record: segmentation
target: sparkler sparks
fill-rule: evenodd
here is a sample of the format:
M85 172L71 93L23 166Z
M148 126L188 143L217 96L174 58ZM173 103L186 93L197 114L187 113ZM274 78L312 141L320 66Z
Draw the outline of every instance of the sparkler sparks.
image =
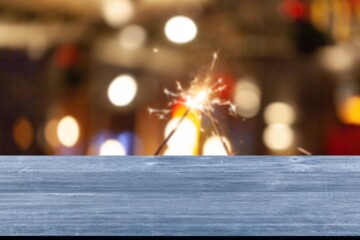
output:
M180 119L177 126L168 136L160 146L154 155L158 155L167 142L175 132L180 124L190 112L194 113L200 120L202 115L208 117L211 121L213 129L217 135L222 136L222 134L218 125L218 121L212 116L216 106L227 106L230 114L236 117L236 107L228 100L221 99L217 95L226 89L227 86L223 84L223 80L220 78L213 81L211 74L215 66L216 61L218 57L218 53L214 53L210 69L207 75L204 79L200 79L197 76L190 84L190 86L186 91L183 87L180 82L176 82L176 91L174 92L164 88L164 94L168 97L169 101L166 109L160 109L148 108L149 114L154 114L161 119L165 119L171 112L171 108L176 105L180 105L185 106L187 110ZM224 142L223 144L229 156L231 154L230 150Z
M164 89L164 93L169 99L168 108L164 109L160 109L148 108L148 113L157 115L157 116L162 119L166 118L167 115L171 113L171 108L175 105L179 104L185 106L192 111L196 113L200 113L205 115L210 118L213 112L214 112L215 106L229 106L229 113L235 115L236 113L236 108L234 104L227 100L216 97L217 94L225 89L226 85L222 85L222 80L220 77L213 85L209 87L207 86L206 81L202 83L198 79L194 79L191 83L189 90L184 90L180 82L176 82L177 88L177 92L173 92L167 89Z

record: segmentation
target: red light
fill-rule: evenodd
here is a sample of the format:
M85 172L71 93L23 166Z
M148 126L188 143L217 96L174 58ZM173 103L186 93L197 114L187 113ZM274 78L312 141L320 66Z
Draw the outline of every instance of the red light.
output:
M65 45L60 47L57 51L56 54L56 62L57 66L63 69L66 69L72 66L76 63L78 56L78 51L75 46L68 44L70 45Z
M358 10L357 9L359 8L360 4L360 0L349 0L349 5L351 12L351 13L355 15Z
M286 0L283 2L282 9L286 16L287 16L292 19L296 20L299 19L303 19L306 15L306 7L304 3L298 0Z
M360 127L355 125L337 125L331 127L327 130L328 134L326 142L326 154L331 155L360 155Z
M234 92L235 82L234 78L231 74L222 72L215 74L215 79L221 79L222 81L221 85L225 86L225 89L218 93L218 97L224 100L229 99L229 100L232 99Z

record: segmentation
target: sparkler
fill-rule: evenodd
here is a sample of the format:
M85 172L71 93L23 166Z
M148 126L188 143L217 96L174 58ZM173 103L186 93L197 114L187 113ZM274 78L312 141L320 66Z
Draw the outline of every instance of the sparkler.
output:
M164 92L170 100L166 109L158 109L148 108L149 113L157 115L161 119L163 119L170 113L173 106L179 104L185 106L186 110L179 120L175 127L164 140L156 151L154 155L159 155L162 150L167 143L177 130L181 124L190 112L194 112L199 119L203 115L210 119L213 129L218 136L220 136L221 141L228 155L232 155L231 151L223 139L221 130L218 125L218 121L213 117L213 113L216 106L228 106L229 114L236 116L235 106L230 101L222 99L216 96L221 92L226 89L227 86L223 84L223 80L220 78L213 82L213 78L211 77L211 73L214 69L218 54L214 53L210 69L208 73L204 79L200 79L197 76L190 84L190 86L186 91L179 82L176 82L177 90L176 92L169 91L168 89L164 89Z

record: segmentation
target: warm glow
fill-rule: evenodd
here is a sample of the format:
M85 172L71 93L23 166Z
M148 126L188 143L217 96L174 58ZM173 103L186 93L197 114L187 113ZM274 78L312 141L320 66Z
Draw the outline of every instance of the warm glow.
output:
M192 149L196 147L197 135L197 129L195 125L192 121L187 118L185 118L180 124L178 128L174 134L168 142L168 146L170 147L179 148ZM173 119L169 121L165 129L164 139L165 138L170 134L170 133L177 125L180 119L181 118L173 118Z
M346 123L349 124L353 124L360 125L360 96L352 96L354 97L349 97L349 98L345 100L341 113L342 120Z
M32 126L28 119L24 118L19 118L16 122L14 126L13 133L14 140L21 150L25 151L29 148L33 140L34 136L34 131Z
M126 152L124 146L118 141L113 139L109 139L102 144L100 148L99 155L118 155L122 156L126 155Z
M263 140L266 146L271 149L274 150L285 150L289 148L294 142L294 131L288 125L282 124L270 124L265 130L263 134Z
M330 21L329 15L331 10L330 9L329 2L325 0L318 0L316 1L311 1L310 4L310 17L311 21L318 29L322 31L326 31L328 26L329 26L331 19Z
M197 34L197 27L193 20L187 17L183 16L177 16L172 18L166 23L165 28L165 32L166 36L170 41L175 43L182 44L190 42L195 39L195 38Z
M211 156L212 155L219 156L219 155L223 156L228 155L224 146L219 136L214 136L210 138L206 140L206 141L204 144L203 151L203 155L207 155ZM222 137L223 140L228 148L229 149L231 149L229 141L224 137Z
M29 39L29 43L27 49L28 56L33 60L39 60L45 53L48 47L49 43L48 36L39 33L39 34L33 36Z
M320 54L320 60L324 67L325 67L330 70L337 71L345 71L350 69L354 64L354 56L350 49L343 47L337 46L333 46L335 47L327 47L322 50Z
M234 103L236 107L237 112L240 116L250 118L255 116L258 112L260 108L260 90L256 84L251 81L245 80L241 81L239 81L236 86L236 89L234 99Z
M185 104L186 104L186 106L193 109L202 110L204 109L204 105L206 102L208 98L208 95L206 90L201 90L194 96L187 96Z
M138 25L131 25L127 26L120 32L119 37L119 43L121 47L127 50L133 50L141 48L144 44L146 40L146 32L144 28Z
M45 133L44 131L45 138L47 142L50 146L55 147L59 146L59 140L57 135L57 131L58 121L57 119L52 119L54 120L49 121L46 126L45 129Z
M61 119L57 127L57 132L58 138L61 144L67 147L71 147L75 145L79 138L80 130L79 131L79 126L77 122L73 117L69 116L65 116L65 117Z
M128 75L121 75L113 80L109 86L108 89L108 97L111 102L113 105L121 107L121 106L125 106L131 103L135 97L137 92L137 84L135 80L132 76Z
M268 124L278 124L276 123L282 124L286 124L291 125L295 120L295 111L292 106L286 103L279 102L275 102L268 105L265 110L264 115L265 122Z
M105 20L110 26L114 27L118 27L130 21L134 14L134 6L132 1L130 0L104 0L103 3L102 8L102 12Z
M169 147L164 151L163 155L166 156L190 156L194 155L194 151L192 147L185 147L179 146L181 147L172 146L174 147Z

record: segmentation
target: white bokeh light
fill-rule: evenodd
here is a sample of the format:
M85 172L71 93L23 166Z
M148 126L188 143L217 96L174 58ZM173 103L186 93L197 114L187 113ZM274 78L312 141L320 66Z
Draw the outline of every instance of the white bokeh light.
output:
M191 149L195 146L197 138L197 129L194 123L190 120L186 118L180 123L180 124L178 128L174 134L170 139L167 144L170 147L176 147L184 149ZM167 124L165 129L164 138L166 138L170 133L177 125L180 119L181 118L173 118Z
M146 32L144 28L138 25L132 25L126 26L124 29L123 28L119 35L119 43L122 48L128 50L133 50L141 48L144 44L146 40Z
M320 53L320 61L323 66L329 70L331 70L339 72L346 71L350 69L354 66L355 59L353 51L350 49L343 46L333 46L324 48L323 49Z
M71 147L75 145L79 138L79 136L80 132L78 123L74 117L70 116L64 116L59 122L57 126L57 132L58 138L61 144L67 147Z
M236 108L237 113L241 116L244 117L250 118L255 116L259 111L260 107L260 103L261 97L259 88L254 82L246 80L241 80L236 84L236 88L234 97L234 101Z
M290 125L294 123L296 116L294 108L290 105L286 103L280 102L273 102L266 107L264 114L264 118L266 123L269 124L275 124L277 123L286 124Z
M184 44L190 42L195 39L195 38L197 34L197 27L193 20L187 17L183 16L177 16L172 18L166 23L165 28L165 34L168 39L172 42L179 44Z
M134 14L135 10L133 3L131 0L103 0L102 10L103 16L105 20L110 26L114 27L118 27L130 21L132 18Z
M107 156L115 155L122 156L126 155L126 152L124 146L118 141L114 139L108 139L110 140L106 140L101 146L99 151L99 155L109 155Z
M203 147L203 155L216 156L223 156L228 155L224 146L219 136L214 136L206 140ZM228 148L229 149L231 149L229 141L224 137L222 137L223 140Z
M109 86L108 89L108 97L111 103L116 106L120 107L125 106L131 103L135 97L137 92L137 84L135 80L132 76L128 75L121 75L113 80Z
M295 136L294 132L290 126L283 124L270 124L264 131L263 136L263 140L266 146L271 149L274 150L285 150L289 148L294 142Z

